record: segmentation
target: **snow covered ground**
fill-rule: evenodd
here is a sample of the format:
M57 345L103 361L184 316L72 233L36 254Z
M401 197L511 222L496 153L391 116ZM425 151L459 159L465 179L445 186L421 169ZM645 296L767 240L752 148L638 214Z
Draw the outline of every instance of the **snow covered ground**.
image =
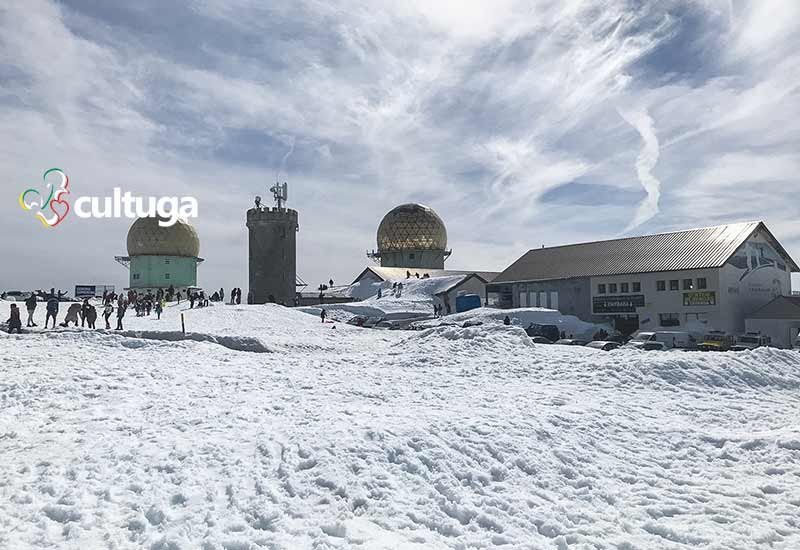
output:
M169 307L163 319L126 317L126 334L72 329L0 337L0 548L146 548L154 550L292 548L507 548L578 549L800 548L800 353L767 349L738 353L599 351L576 347L534 346L521 329L494 323L472 328L442 327L416 332L360 330L275 306L220 306L186 312L187 329L200 337L176 341L182 307Z

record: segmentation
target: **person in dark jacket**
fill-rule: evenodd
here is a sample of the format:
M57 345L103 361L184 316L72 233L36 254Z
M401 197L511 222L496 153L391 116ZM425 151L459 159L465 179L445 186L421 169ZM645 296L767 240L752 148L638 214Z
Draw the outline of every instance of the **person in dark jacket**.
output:
M46 310L47 312L46 317L45 328L47 328L49 320L52 318L53 322L52 328L55 328L56 324L56 319L59 309L59 299L55 295L51 293L47 301Z
M117 304L117 325L116 330L123 330L123 320L128 304L121 296Z
M95 306L90 305L88 310L85 316L87 324L90 329L95 329L96 327L95 325L98 314Z
M30 297L25 300L25 304L28 312L27 327L33 327L37 326L33 319L34 313L37 306L37 298L35 292L32 292Z
M511 325L511 320L509 316L505 316L504 320L503 321L504 325L508 326Z
M92 307L89 302L89 298L85 298L81 306L80 312L81 326L84 327L88 319L89 312Z
M11 304L10 311L10 317L7 322L8 326L8 331L10 335L15 329L19 333L21 333L21 321L19 309L16 304Z

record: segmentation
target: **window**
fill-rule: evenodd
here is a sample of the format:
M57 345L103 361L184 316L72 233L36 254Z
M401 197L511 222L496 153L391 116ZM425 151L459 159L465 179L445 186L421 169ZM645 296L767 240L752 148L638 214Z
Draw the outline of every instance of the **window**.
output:
M556 291L551 291L549 296L550 300L550 304L549 305L550 309L558 310L559 306L558 301L558 292Z
M609 283L608 287L610 295L611 294L616 294L617 292L617 284L615 283Z
M629 283L625 282L620 284L620 292L623 293L628 293L629 291Z
M169 273L165 273L165 279L170 279L170 275Z
M697 281L697 288L700 289L706 289L707 287L707 282L706 278L698 278Z
M658 280L657 283L657 291L665 291L666 289L666 281L664 280Z
M598 284L597 290L598 294L605 294L606 292L606 285L604 284Z
M675 291L679 290L679 281L677 280L670 280L669 283L669 288L671 291Z
M694 286L693 281L693 279L684 279L683 282L683 290L693 290Z
M639 282L633 282L632 285L632 290L634 293L638 293L641 292L641 283Z
M132 277L133 280L137 280L140 279L140 274L136 273L134 273Z
M659 322L660 326L665 327L674 327L680 325L680 318L679 314L675 313L659 313Z
M409 259L415 259L415 253L409 253Z
M170 264L170 260L169 259L165 259L164 262L166 264Z

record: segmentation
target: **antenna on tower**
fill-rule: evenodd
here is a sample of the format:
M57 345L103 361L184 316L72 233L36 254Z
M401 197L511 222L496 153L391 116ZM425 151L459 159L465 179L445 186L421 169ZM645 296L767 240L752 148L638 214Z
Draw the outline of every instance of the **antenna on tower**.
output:
M288 185L285 181L283 184L277 182L274 186L270 188L270 192L272 192L274 197L275 202L278 209L283 208L283 204L288 200Z

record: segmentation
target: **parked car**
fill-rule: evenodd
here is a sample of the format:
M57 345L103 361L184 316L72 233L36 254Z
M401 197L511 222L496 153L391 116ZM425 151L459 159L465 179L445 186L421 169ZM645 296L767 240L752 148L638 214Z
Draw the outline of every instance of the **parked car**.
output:
M585 346L589 342L585 340L573 339L559 339L553 343L560 345Z
M531 339L533 343L540 344L545 344L549 345L553 344L553 342L547 338L543 336L533 336Z
M710 331L703 337L702 342L698 345L698 349L705 351L728 351L733 343L733 338L722 331Z
M361 326L364 328L373 328L379 323L385 319L382 317L367 317L366 319Z
M552 342L554 342L560 339L560 333L558 327L555 325L548 325L531 323L525 330L528 335L532 337L537 336L541 336L546 338Z
M688 332L682 331L640 331L627 343L631 347L642 347L644 343L653 341L662 342L666 349L678 348L687 349L694 349L696 346L696 341Z
M21 302L26 300L31 294L31 292L26 292L15 290L3 292L1 296L3 300Z
M771 337L757 333L745 333L747 334L736 336L734 344L729 348L733 351L739 351L750 350L764 346L769 346L771 343Z
M367 317L362 315L356 315L349 320L348 319L347 324L354 326L361 327L363 327L365 322L367 321Z
M586 344L586 347L598 349L605 351L610 351L619 348L621 344L617 342L611 341L593 341Z
M664 351L668 349L663 342L653 341L648 341L643 344L639 349L646 351Z

